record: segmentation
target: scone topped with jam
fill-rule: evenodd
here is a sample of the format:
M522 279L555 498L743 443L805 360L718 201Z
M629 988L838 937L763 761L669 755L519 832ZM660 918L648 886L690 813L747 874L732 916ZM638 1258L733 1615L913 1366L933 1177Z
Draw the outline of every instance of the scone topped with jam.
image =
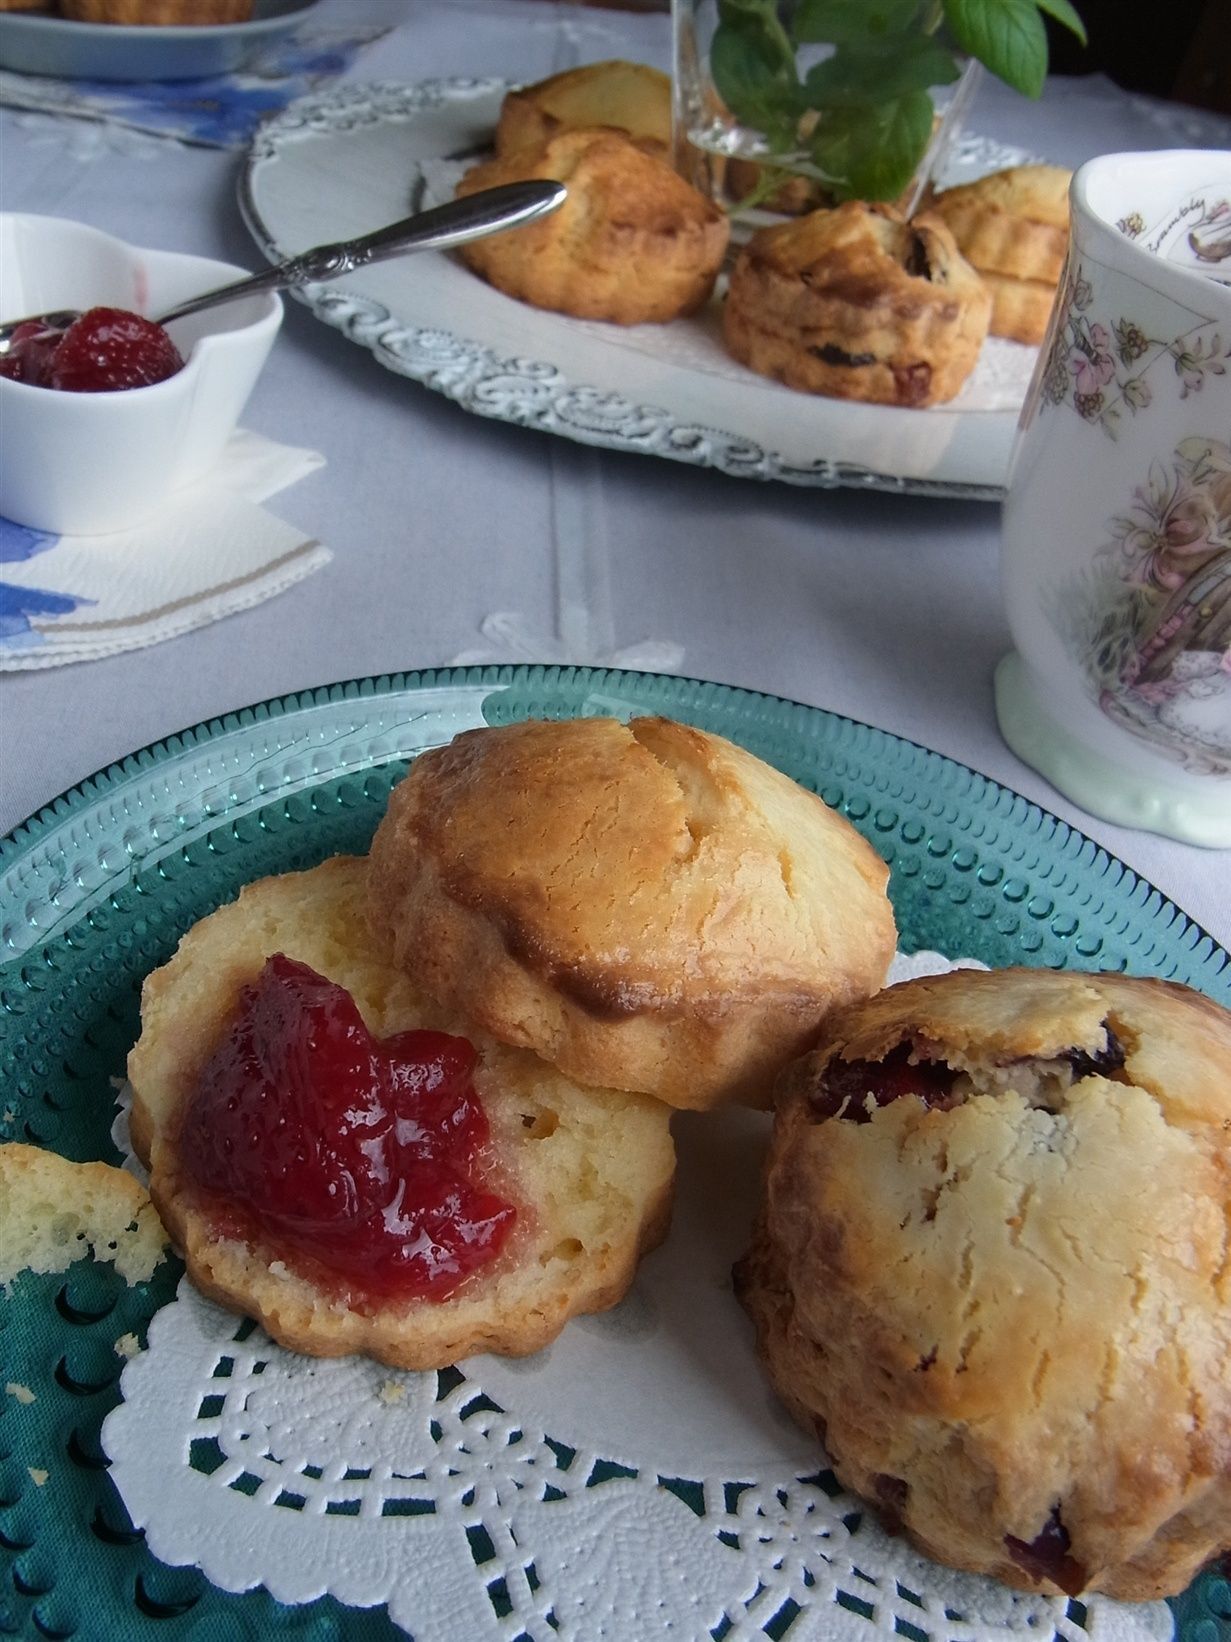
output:
M447 746L421 753L392 797L371 849L370 916L429 993L503 1041L532 1049L579 1082L642 1091L674 1106L700 1108L737 1098L765 1103L778 1068L812 1041L826 1013L881 986L896 942L884 861L847 821L781 772L725 739L671 720L598 718L516 724L464 732Z
M724 336L731 353L752 369L801 390L853 400L924 408L953 398L973 368L988 330L991 300L980 279L962 257L947 226L925 215L908 222L891 206L853 201L757 231L740 251L733 268L724 309Z
M951 974L897 985L834 1018L817 1050L789 1070L781 1083L760 1222L736 1280L772 1381L791 1412L825 1444L839 1478L877 1506L936 1560L1029 1590L1151 1599L1181 1591L1204 1562L1231 1545L1231 1014L1200 994L1164 981L1019 969Z
M400 1368L431 1368L483 1350L518 1356L544 1347L572 1315L609 1308L625 1295L639 1258L666 1233L675 1167L667 1109L645 1096L578 1087L528 1051L510 1048L432 1002L367 928L365 859L338 856L309 871L262 879L188 931L168 963L148 977L142 993L142 1033L129 1058L134 1147L151 1168L150 1196L199 1290L257 1319L279 1343L311 1355L366 1354Z

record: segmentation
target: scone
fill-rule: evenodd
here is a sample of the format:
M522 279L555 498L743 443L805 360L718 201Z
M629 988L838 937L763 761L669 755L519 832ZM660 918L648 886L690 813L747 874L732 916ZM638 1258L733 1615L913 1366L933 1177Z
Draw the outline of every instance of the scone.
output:
M947 223L963 255L984 277L993 295L990 334L1035 345L1043 339L1066 253L1069 224L1068 190L1072 172L1052 165L1027 165L1001 171L939 193L927 208Z
M946 225L925 215L908 222L890 206L851 202L760 230L751 237L736 259L723 312L724 338L733 355L754 370L805 391L853 400L922 408L953 398L973 368L989 326L991 299L982 282L961 256Z
M79 21L134 26L213 26L246 21L252 17L252 0L60 0L59 11L65 17Z
M929 213L938 215L947 223L967 260L977 269L1020 279L1058 283L1066 250L1069 225L1068 191L1072 172L1058 166L1028 165L1003 170L938 193L928 207Z
M671 77L647 65L618 59L584 65L509 92L503 100L495 135L496 152L504 157L518 150L539 148L560 131L601 126L622 130L649 151L667 158L671 142Z
M76 1162L36 1146L19 1143L0 1144L0 1202L3 1206L0 1245L0 1289L13 1282L21 1272L47 1273L65 1271L74 1261L88 1255L99 1261L111 1261L128 1284L146 1281L165 1257L166 1238L148 1194L131 1173L103 1162Z
M705 1108L733 1098L765 1103L777 1068L811 1042L828 1011L881 986L896 942L884 861L844 818L771 766L720 737L663 718L601 719L522 723L472 731L420 755L394 793L371 847L371 917L402 963L432 995L503 1041L533 1050L579 1081L641 1091L677 1107Z
M537 148L520 149L479 165L466 173L457 191L462 195L508 182L534 178L555 179L567 185L567 197L561 208L536 222L468 243L458 252L470 267L503 292L540 308L627 325L670 320L696 310L710 294L725 253L730 228L725 213L682 179L667 162L644 151L626 133L607 128L562 130Z
M1162 980L1020 970L954 973L895 986L833 1020L820 1047L783 1077L768 1165L762 1219L736 1280L774 1386L797 1418L825 1443L839 1478L877 1505L936 1560L1029 1590L1151 1599L1182 1590L1206 1559L1231 1546L1231 1189L1231 1015L1203 996Z
M646 1097L577 1087L543 1062L430 1005L413 977L396 969L365 927L365 860L339 857L307 872L262 880L188 932L172 959L144 983L141 1036L130 1057L133 1144L150 1165L152 1198L198 1289L255 1318L282 1344L316 1356L361 1352L404 1369L438 1367L475 1352L529 1353L549 1343L570 1316L615 1305L630 1284L639 1257L665 1234L675 1162L666 1109Z

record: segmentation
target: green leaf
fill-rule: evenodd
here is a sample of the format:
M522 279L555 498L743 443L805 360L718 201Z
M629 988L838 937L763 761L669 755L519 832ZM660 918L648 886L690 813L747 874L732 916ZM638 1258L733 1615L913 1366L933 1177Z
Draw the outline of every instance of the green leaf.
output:
M832 180L840 197L874 200L896 199L910 181L931 139L934 104L926 91L917 90L873 108L843 108L825 112L811 138L811 150L818 167Z
M804 82L804 94L810 106L820 109L870 106L894 101L909 92L954 82L961 73L951 51L936 41L927 37L906 36L887 42L844 45L809 71Z
M902 31L911 25L918 13L919 0L801 0L791 26L793 37L800 42L856 43Z
M771 20L777 22L777 9L776 0L718 0L717 11L720 22L727 23L737 27L753 22L760 23Z
M753 20L738 26L720 22L711 42L709 68L715 88L733 115L741 122L762 129L777 146L790 146L794 139L798 86L793 53L781 32L765 28Z
M1076 36L1083 46L1088 43L1086 30L1083 21L1069 0L1037 0L1040 9L1052 17Z
M945 20L958 45L1013 88L1030 97L1038 97L1042 90L1047 68L1047 39L1042 17L1035 0L944 0Z

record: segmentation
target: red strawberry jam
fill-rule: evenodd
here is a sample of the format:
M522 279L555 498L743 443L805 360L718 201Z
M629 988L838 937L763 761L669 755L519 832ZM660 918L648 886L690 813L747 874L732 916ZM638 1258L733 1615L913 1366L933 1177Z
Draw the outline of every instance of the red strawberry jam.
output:
M16 329L7 352L0 359L0 375L31 385L77 392L102 392L145 386L163 381L181 370L185 362L167 332L158 324L128 311L98 306L87 311L63 332L49 331L33 321Z
M228 1032L200 1073L179 1130L179 1152L184 1171L292 1263L317 1268L373 1299L443 1298L496 1257L512 1229L517 1210L485 1187L477 1157L488 1137L488 1123L471 1081L477 1053L467 1040L424 1029L374 1040L348 991L279 953L268 959L258 979L243 989Z

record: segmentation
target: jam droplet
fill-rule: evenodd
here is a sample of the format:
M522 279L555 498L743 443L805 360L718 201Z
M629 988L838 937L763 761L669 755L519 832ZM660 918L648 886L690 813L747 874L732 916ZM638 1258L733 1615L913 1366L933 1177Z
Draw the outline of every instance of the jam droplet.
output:
M821 1075L818 1087L809 1098L810 1109L817 1120L835 1117L858 1123L870 1122L869 1098L875 1106L884 1106L904 1096L915 1096L930 1108L946 1110L953 1104L952 1090L957 1073L943 1061L911 1061L911 1046L903 1043L879 1061L830 1059Z
M1051 1510L1047 1523L1032 1541L1026 1542L1009 1535L1004 1536L1004 1543L1012 1561L1034 1579L1050 1581L1070 1596L1079 1596L1086 1587L1086 1570L1069 1554L1071 1547L1070 1536L1061 1519L1058 1502Z
M476 1163L488 1135L488 1124L471 1080L477 1053L467 1040L433 1031L409 1031L379 1041L370 1035L349 992L295 960L279 953L268 959L258 979L243 989L229 1031L202 1069L178 1133L181 1164L190 1178L239 1214L282 1255L317 1267L375 1298L446 1297L466 1278L495 1258L512 1228L516 1209L484 1187Z
M33 322L16 329L8 351L0 359L0 375L29 385L75 392L101 392L148 386L165 380L183 368L184 360L168 334L160 325L126 310L98 306L86 311L63 332L50 332Z

